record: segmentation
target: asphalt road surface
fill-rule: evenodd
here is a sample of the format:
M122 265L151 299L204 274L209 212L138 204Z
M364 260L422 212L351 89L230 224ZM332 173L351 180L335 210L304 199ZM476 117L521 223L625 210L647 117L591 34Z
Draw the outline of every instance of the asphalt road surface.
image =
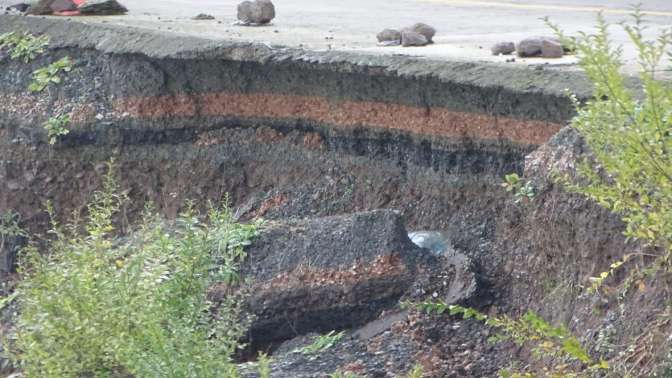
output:
M248 27L232 25L236 20L236 6L239 0L120 0L131 10L127 16L79 18L86 22L105 22L201 36L205 38L248 41L318 50L330 49L364 51L379 54L400 54L426 57L435 59L504 61L507 57L492 57L489 53L490 45L500 41L517 41L528 36L551 35L550 31L541 19L547 16L570 34L579 31L591 31L594 26L597 12L602 11L607 20L614 23L628 19L631 12L631 0L274 0L277 16L270 26ZM375 35L384 28L401 28L417 22L426 22L437 29L434 45L411 48L377 46ZM647 32L653 37L663 28L672 26L672 0L651 0L642 2L642 7L650 24ZM627 42L627 36L618 25L612 28L614 41L625 46L626 59L631 69L635 62L634 49ZM212 21L196 21L189 19L200 13L206 13L217 17ZM574 62L573 56L551 61L554 65L568 65ZM540 59L518 59L517 64L537 64L546 62Z

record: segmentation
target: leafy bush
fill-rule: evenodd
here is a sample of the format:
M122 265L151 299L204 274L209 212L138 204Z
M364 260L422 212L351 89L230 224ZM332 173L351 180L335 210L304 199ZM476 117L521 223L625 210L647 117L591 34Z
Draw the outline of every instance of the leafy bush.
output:
M47 131L49 144L53 145L57 142L59 137L69 134L70 131L67 128L70 122L70 117L67 113L53 117L49 118L43 125L44 129Z
M25 232L20 226L20 215L12 211L8 211L0 215L0 250L3 249L7 239L9 238L18 236L23 237L28 236Z
M73 63L70 57L64 57L55 62L51 63L49 66L38 69L33 72L33 79L27 89L32 92L41 92L51 84L60 84L62 80L60 74L62 72L71 72Z
M638 52L639 76L642 91L630 89L622 72L622 50L611 42L608 30L609 26L600 14L598 18L597 32L593 34L581 33L570 41L557 26L549 23L561 39L573 43L581 66L593 85L593 98L583 105L573 96L578 113L572 122L572 127L580 133L589 147L592 155L580 164L577 177L564 180L570 190L588 196L604 207L621 216L626 225L625 235L630 239L641 240L664 251L657 262L669 267L672 248L672 150L672 90L669 84L657 79L661 62L667 55L672 39L669 30L664 32L654 41L646 41L642 33L644 29L641 12L634 10L634 25L622 25Z
M96 193L88 207L87 222L74 221L62 227L54 220L51 232L54 236L46 253L33 246L27 249L20 265L21 280L16 291L19 308L15 334L9 343L13 358L28 377L132 376L143 377L236 377L235 366L229 361L244 328L239 321L240 298L229 296L215 312L206 293L212 284L225 280L232 284L238 264L246 257L242 247L256 234L256 225L235 224L228 208L210 208L206 223L189 204L173 225L167 226L148 208L138 230L122 238L116 237L113 219L126 199L118 194L118 189L112 174L107 174L102 191Z
M26 63L28 63L34 59L39 55L45 52L45 49L49 42L49 36L36 36L25 33L10 32L0 35L0 49L5 48L9 49L10 58L14 60L19 59Z
M524 183L517 173L505 174L504 181L501 185L506 191L513 194L515 199L515 203L527 202L533 200L536 194L534 187L531 181L528 181Z

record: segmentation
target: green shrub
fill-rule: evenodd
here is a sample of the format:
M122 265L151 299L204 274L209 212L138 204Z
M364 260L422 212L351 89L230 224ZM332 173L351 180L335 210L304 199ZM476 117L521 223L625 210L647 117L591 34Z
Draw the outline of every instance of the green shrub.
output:
M43 124L43 128L47 131L48 140L49 144L53 145L57 142L59 137L67 135L70 131L67 127L70 123L70 116L67 114L62 114L50 118Z
M40 68L34 71L32 81L27 88L31 92L41 92L51 84L60 84L62 80L60 73L63 72L71 72L73 63L70 57L64 57L55 62L52 63L46 67Z
M170 227L148 208L139 229L121 238L115 236L114 217L126 199L120 195L113 176L108 173L102 191L96 193L88 208L88 216L83 224L77 220L63 227L53 220L53 238L46 254L33 245L24 255L20 265L21 280L16 291L19 308L15 334L9 343L13 358L27 377L133 376L140 377L236 377L235 366L229 361L243 330L239 320L240 299L230 295L215 312L206 292L212 284L225 280L232 284L239 264L245 257L243 247L256 234L256 225L235 224L228 208L211 208L204 221L190 205Z
M583 105L573 97L578 113L571 125L581 134L592 154L579 165L578 176L573 178L564 177L564 182L570 190L588 196L604 207L621 216L626 225L625 235L631 239L640 240L663 251L658 262L669 267L672 244L672 126L672 90L669 83L657 79L661 62L667 57L672 37L669 30L665 31L654 41L646 41L642 33L644 28L640 10L634 10L634 25L623 24L623 28L638 51L640 90L631 90L622 71L622 49L611 42L608 30L609 26L600 14L598 18L597 32L593 34L581 33L571 41L575 47L579 62L593 85L593 98ZM562 40L569 41L558 27L549 23Z
M7 239L9 238L18 236L23 237L28 236L25 232L20 226L20 222L21 218L20 215L12 211L9 211L4 213L0 214L0 250L3 249Z
M36 36L25 33L10 32L0 35L0 49L5 48L9 49L10 58L14 60L18 59L23 61L24 63L28 63L44 52L49 42L49 36Z
M524 183L517 173L505 174L504 181L501 185L508 193L512 193L515 199L515 203L527 202L533 200L536 194L533 184L530 180Z

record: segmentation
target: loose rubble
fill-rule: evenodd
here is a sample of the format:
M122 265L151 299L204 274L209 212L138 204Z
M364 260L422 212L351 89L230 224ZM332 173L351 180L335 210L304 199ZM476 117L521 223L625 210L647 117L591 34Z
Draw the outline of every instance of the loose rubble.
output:
M270 0L256 0L252 1L245 1L239 4L237 8L237 18L242 25L262 25L270 23L275 17L275 8L273 4Z

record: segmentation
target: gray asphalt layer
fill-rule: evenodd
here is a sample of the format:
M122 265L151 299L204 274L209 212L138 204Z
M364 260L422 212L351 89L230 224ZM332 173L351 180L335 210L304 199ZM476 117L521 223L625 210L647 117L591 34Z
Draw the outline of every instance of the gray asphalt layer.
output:
M235 25L237 0L120 0L131 10L127 16L95 17L77 17L78 21L93 23L101 22L199 36L204 38L256 42L274 46L298 47L313 50L339 50L383 54L405 55L435 59L506 62L511 57L490 55L490 45L501 41L517 42L526 37L552 34L541 18L548 17L570 34L580 31L592 32L599 10L611 24L628 20L632 11L629 0L340 0L274 0L277 16L270 25L256 27ZM437 28L434 44L422 47L385 47L377 45L376 34L384 28L402 28L417 22L425 22ZM646 33L653 38L663 29L672 25L672 0L651 0L641 2L649 25ZM627 72L635 70L636 60L635 51L621 27L615 24L611 29L615 43L624 45ZM571 67L575 62L575 57L568 56L552 60L516 58L514 64L546 64ZM190 18L200 13L213 15L215 20L194 21Z

